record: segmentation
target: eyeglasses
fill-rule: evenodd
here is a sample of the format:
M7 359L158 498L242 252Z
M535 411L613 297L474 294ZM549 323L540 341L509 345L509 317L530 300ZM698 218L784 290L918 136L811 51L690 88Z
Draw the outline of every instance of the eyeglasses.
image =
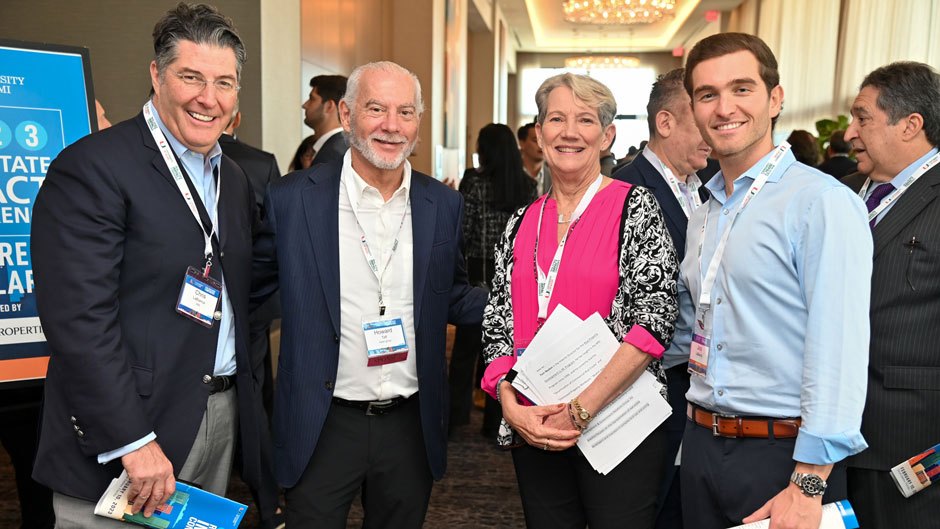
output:
M171 72L183 82L183 84L192 89L201 92L207 86L208 82L202 75L195 73L183 73L171 70ZM238 92L241 87L228 79L217 79L211 83L219 93L226 95L232 94Z

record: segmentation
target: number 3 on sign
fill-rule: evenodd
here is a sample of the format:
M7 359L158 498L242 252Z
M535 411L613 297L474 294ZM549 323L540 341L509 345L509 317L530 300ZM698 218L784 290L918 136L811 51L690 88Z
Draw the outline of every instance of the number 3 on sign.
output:
M33 121L24 121L17 126L16 133L16 139L22 148L32 151L36 151L45 147L47 140L47 134L45 128L41 125Z

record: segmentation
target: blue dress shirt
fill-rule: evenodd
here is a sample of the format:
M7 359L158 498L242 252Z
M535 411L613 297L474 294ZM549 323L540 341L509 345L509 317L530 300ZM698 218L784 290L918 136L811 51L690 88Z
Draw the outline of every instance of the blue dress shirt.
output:
M803 419L792 456L797 461L812 464L831 464L868 447L859 430L866 396L869 335L869 309L873 246L864 204L849 188L818 171L796 162L792 152L786 154L759 194L753 198L734 223L713 289L711 309L706 314L712 330L706 377L692 375L687 400L706 409L727 414ZM674 340L665 356L672 365L688 360L693 320L704 274L721 235L770 154L735 180L732 195L727 197L724 179L720 172L706 184L712 196L689 221L686 255L680 267L680 315ZM706 214L708 218L700 268L698 250Z
M153 116L174 152L182 163L185 171L190 178L214 225L217 221L213 217L216 194L216 182L214 174L219 168L222 152L217 141L207 155L189 150L165 127L155 106L153 106ZM225 286L223 276L222 303L222 318L219 322L219 331L213 375L230 375L236 372L234 321L233 308ZM140 440L115 450L100 454L96 457L99 463L104 464L140 448L156 438L156 434L152 432ZM193 266L200 266L205 263L194 262ZM220 227L216 225L216 236L218 236Z
M933 148L927 154L908 166L892 179L893 180L876 185L870 185L864 197L866 201L871 196L875 189L882 185L892 185L895 189L899 189L910 176L924 163L938 152L938 148ZM875 219L875 226L887 213L897 201L894 201L878 214Z

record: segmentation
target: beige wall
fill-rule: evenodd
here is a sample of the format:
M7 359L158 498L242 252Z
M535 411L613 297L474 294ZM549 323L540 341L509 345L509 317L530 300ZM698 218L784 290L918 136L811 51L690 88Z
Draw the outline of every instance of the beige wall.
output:
M261 79L263 141L261 148L275 154L281 171L286 172L296 149L303 137L300 128L292 125L302 120L300 102L308 94L301 86L301 47L300 0L265 0L261 5L262 74Z
M419 131L420 143L410 161L415 169L432 175L433 147L443 143L444 25L444 0L301 0L303 77L300 81L302 86L308 86L310 75L322 73L349 74L357 65L380 60L391 60L410 70L417 75L422 85L425 110Z
M168 10L178 4L177 0L151 0L147 2L120 0L98 0L77 2L73 0L0 0L0 37L11 39L89 47L95 94L105 107L110 121L116 122L131 118L137 114L148 97L150 88L149 65L153 58L152 32L155 22ZM239 132L239 137L250 144L261 145L261 70L259 1L212 0L221 12L232 18L247 48L248 60L242 72L240 102L245 121Z

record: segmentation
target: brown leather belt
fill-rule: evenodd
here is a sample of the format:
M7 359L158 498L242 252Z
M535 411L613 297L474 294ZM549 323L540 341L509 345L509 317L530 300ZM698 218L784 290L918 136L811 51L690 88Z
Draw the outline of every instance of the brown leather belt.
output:
M742 437L761 438L769 438L771 432L775 438L796 438L802 421L800 418L786 419L746 417L714 413L689 403L687 409L687 415L692 421L701 426L712 430L714 436L719 437L738 438Z

